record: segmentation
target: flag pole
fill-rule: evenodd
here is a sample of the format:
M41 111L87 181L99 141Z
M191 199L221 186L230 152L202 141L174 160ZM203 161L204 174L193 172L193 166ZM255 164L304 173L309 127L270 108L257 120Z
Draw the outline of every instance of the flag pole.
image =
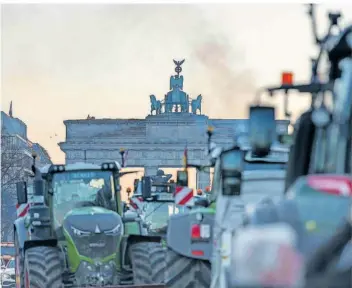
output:
M184 152L183 161L184 171L187 171L188 165L188 152L187 141L186 143Z
M124 159L125 149L124 148L120 148L121 161L122 163L121 162L121 167L125 167L125 157Z

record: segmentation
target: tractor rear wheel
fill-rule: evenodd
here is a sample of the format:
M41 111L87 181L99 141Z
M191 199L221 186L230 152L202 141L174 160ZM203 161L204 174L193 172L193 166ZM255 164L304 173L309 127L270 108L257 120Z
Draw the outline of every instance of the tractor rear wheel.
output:
M166 279L165 283L167 288L176 288L180 287L191 288L209 288L211 283L211 269L210 262L205 260L195 259L183 256L176 253L172 250L168 248L166 256Z
M133 272L133 280L135 285L140 284L157 284L164 283L165 275L165 250L159 242L141 242L130 245L129 254L131 261Z
M25 252L24 266L24 274L25 288L49 288L47 287L63 288L62 275L62 268L59 251L57 248L51 247L40 246L36 247L30 248Z

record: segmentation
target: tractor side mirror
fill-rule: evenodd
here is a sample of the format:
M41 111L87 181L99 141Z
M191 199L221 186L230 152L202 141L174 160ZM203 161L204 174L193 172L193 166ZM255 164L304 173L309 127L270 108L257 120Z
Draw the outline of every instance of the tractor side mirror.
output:
M139 179L134 179L134 185L133 183L134 193L136 192L138 187Z
M122 201L122 209L123 213L126 213L128 211L128 207L126 203L127 202Z
M36 196L43 196L45 195L46 187L46 183L45 181L41 179L36 179L38 180L34 180L34 189L33 194Z
M125 212L122 218L122 220L124 223L128 223L137 221L138 217L138 214L136 212L129 210Z
M199 198L195 200L194 205L195 206L203 207L207 208L209 206L209 202L208 199L204 198Z
M249 137L252 150L254 154L260 157L264 157L268 155L270 151L270 148L276 136L275 108L268 106L251 106L249 114Z
M177 181L176 179L177 186L186 187L188 187L188 172L186 171L177 171Z
M151 198L151 178L149 176L146 176L142 177L142 195L143 199L146 199Z
M28 202L27 186L27 182L23 181L21 182L16 183L17 198L17 202L19 205L24 204Z
M220 159L221 164L222 176L223 195L232 196L237 196L241 194L242 174L244 158L244 152L237 147L230 150L225 151L221 154Z

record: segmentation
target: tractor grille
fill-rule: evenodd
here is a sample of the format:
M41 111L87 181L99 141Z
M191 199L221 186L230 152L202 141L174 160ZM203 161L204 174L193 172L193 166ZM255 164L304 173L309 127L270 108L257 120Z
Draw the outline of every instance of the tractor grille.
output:
M103 258L108 256L116 252L119 237L115 236L108 236L102 233L103 234L95 234L88 236L78 236L74 235L73 240L80 255L85 256L91 258Z

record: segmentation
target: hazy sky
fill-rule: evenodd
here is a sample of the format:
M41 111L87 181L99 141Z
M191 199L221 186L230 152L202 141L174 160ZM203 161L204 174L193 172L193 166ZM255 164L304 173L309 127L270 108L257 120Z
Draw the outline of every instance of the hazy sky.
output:
M101 118L144 118L149 112L149 94L155 94L160 100L168 90L169 76L174 73L173 58L179 59L186 58L183 68L185 78L184 89L192 97L203 94L203 112L211 117L242 118L247 116L247 105L253 98L258 87L279 82L281 70L292 70L297 80L309 79L310 72L309 57L316 54L311 35L311 27L302 4L255 4L151 5L65 5L21 4L23 5L2 5L2 110L8 111L9 104L12 99L14 115L20 118L27 124L29 138L47 148L55 162L64 162L64 155L56 144L65 140L64 119L86 118L88 114ZM319 30L323 31L327 25L325 16L327 8L342 9L344 20L352 20L352 5L322 5L318 10ZM306 97L292 97L291 106L295 115L307 105Z

